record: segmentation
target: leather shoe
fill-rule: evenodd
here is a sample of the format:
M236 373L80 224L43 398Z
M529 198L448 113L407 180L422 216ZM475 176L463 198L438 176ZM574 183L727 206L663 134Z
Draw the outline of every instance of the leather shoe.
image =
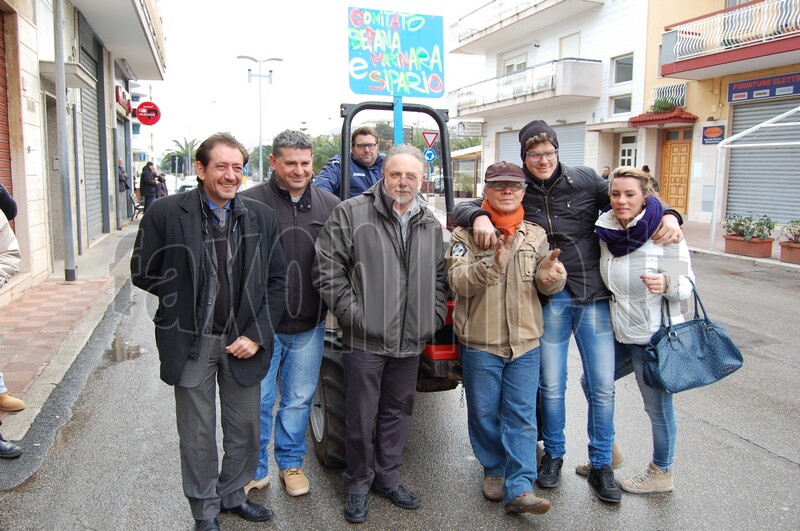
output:
M368 512L367 495L363 494L347 494L344 506L344 516L347 521L351 523L360 523L366 520Z
M195 531L220 531L219 523L218 522L218 518L212 518L214 519L195 520Z
M415 509L419 507L421 503L420 498L412 492L406 489L403 485L399 485L389 488L383 488L373 484L373 491L380 496L387 498L393 503L398 506L405 509Z
M0 435L0 458L4 458L8 459L15 458L19 457L22 453L22 449L17 445L6 441Z
M266 521L272 518L274 514L272 510L249 500L245 500L240 506L229 508L222 508L221 512L229 512L234 514L247 521L258 522Z

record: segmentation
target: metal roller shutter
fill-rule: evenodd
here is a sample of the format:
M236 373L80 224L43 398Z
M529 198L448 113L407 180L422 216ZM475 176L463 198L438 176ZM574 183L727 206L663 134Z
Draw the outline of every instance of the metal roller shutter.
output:
M569 166L584 165L585 139L585 123L558 126L551 126L557 135L559 144L559 160Z
M766 214L778 223L784 223L792 219L800 219L800 180L796 171L800 166L800 146L757 148L731 148L727 202L727 213L742 214L753 213L757 215ZM734 107L732 134L737 134L800 105L800 98L738 105ZM788 142L800 140L800 125L772 128L764 128L733 143ZM786 123L800 123L800 114L794 114L782 121Z
M101 182L100 141L100 121L99 116L98 93L96 89L81 89L81 104L83 132L83 149L84 165L83 174L86 200L85 205L86 211L87 233L89 242L96 239L102 234L103 212L102 202L103 198ZM82 45L80 57L80 64L93 73L97 72L97 63ZM93 38L89 45L94 46Z
M513 132L504 132L498 134L498 154L497 161L500 162L502 161L511 162L517 165L521 165L522 161L520 155L519 132L515 131Z

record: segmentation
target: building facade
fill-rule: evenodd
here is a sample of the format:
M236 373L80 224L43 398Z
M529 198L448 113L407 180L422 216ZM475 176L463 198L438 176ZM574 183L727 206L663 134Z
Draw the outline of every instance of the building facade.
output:
M58 276L64 266L66 242L71 239L75 253L80 253L122 225L130 216L127 196L120 188L116 173L117 159L121 157L129 171L132 164L130 83L137 79L163 79L165 68L164 38L156 0L133 2L125 0L0 0L3 28L1 45L3 49L0 82L0 179L12 193L20 208L14 226L23 257L20 273L0 292L0 304L6 302L52 275ZM61 170L57 110L55 37L58 32L62 35L65 68L68 175L62 179ZM54 22L55 2L62 2L59 32ZM64 234L67 219L72 223L72 234ZM68 202L62 201L66 188L69 194Z
M779 222L800 218L797 180L786 171L771 172L779 164L787 170L797 165L797 146L719 150L718 142L800 105L794 74L800 74L800 0L710 1L679 0L668 2L632 0L525 0L514 2L494 1L465 16L450 28L453 52L483 55L486 59L486 79L449 93L451 118L484 121L484 165L501 160L519 161L518 130L531 119L545 119L559 134L561 160L567 164L583 164L600 170L601 166L648 165L659 180L662 197L691 220L707 222L726 213L767 213ZM761 142L781 143L798 136L800 129L785 126L760 132ZM769 167L774 194L755 193L762 188L765 167ZM767 84L776 88L768 93L762 88Z

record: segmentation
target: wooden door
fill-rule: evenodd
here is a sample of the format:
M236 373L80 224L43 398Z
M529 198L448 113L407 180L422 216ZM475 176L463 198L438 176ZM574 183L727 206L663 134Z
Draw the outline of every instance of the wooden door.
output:
M663 136L661 175L657 176L660 188L660 195L663 201L682 214L687 214L689 191L689 176L691 156L692 129L672 129L664 131Z

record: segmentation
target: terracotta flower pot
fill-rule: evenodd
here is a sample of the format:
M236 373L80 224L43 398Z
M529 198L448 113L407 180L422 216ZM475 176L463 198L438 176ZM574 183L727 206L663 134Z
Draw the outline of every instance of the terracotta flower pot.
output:
M753 238L746 240L741 236L724 235L725 243L725 252L745 256L759 258L769 258L772 254L772 245L775 238L769 238L761 239Z
M796 243L785 241L781 241L779 244L781 249L780 256L780 261L800 265L800 243Z

